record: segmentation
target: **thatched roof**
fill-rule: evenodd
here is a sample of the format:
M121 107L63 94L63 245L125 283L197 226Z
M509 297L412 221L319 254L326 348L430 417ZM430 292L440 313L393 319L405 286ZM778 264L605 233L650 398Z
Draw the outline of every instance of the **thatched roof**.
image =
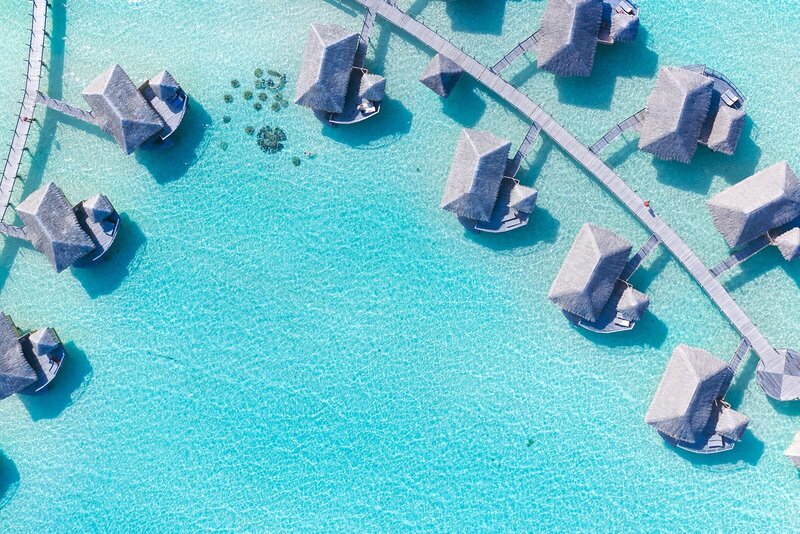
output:
M168 71L164 70L149 81L150 86L162 101L168 102L172 101L177 95L180 85Z
M83 91L82 95L92 109L92 114L102 128L114 137L128 155L162 130L165 125L162 119L148 103L122 68L118 65L114 65L89 84Z
M101 222L117 212L106 196L101 194L98 194L88 199L83 201L83 207L90 219L96 222Z
M611 24L610 35L614 42L632 42L637 39L640 23L638 15L631 15L613 10L611 17Z
M441 208L455 213L459 216L474 220L488 221L491 217L498 196L510 149L510 142L499 138L488 132L467 129L463 129L459 138L441 204Z
M541 22L541 31L539 40L538 67L560 76L589 76L592 70L599 31L601 26L603 9L601 0L548 0Z
M426 67L420 79L423 84L428 87L441 97L447 98L455 87L464 72L461 67L447 57L440 54L436 54Z
M38 329L30 335L29 339L34 350L37 355L44 355L48 354L56 349L61 345L61 341L56 332L51 328Z
M734 153L738 145L745 122L745 113L743 108L734 109L724 104L717 106L713 117L709 117L713 122L707 127L708 131L703 133L701 138L709 148L715 151L730 155ZM711 106L713 111L714 105Z
M800 181L786 162L781 162L765 169L717 194L707 202L716 228L720 231L730 246L734 247L747 242L773 229L788 223L800 216Z
M590 224L583 224L566 257L559 272L548 293L548 298L563 309L590 321L596 320L610 298L617 280L626 264L632 248L631 243L608 229Z
M784 232L775 238L774 242L783 256L787 261L791 261L800 257L800 227L795 227L785 232Z
M798 468L800 469L800 432L797 432L794 437L792 442L788 448L784 452L785 456Z
M510 194L510 207L517 210L522 213L528 214L532 213L535 208L538 195L538 191L536 189L518 184L517 184L512 187Z
M733 374L727 363L715 357L707 351L681 344L675 348L645 418L645 422L674 439L688 443L698 443L714 434L719 412L718 400L723 396L730 384Z
M24 389L37 381L37 374L26 359L19 341L19 333L10 317L0 312L0 399L5 398Z
M636 321L640 320L642 316L649 306L649 298L643 293L629 286L623 293L617 306L617 314L624 319L631 321Z
M721 407L714 430L718 434L735 441L740 441L749 423L749 417L733 409L722 406Z
M17 206L16 211L24 222L35 247L45 254L58 272L62 271L93 250L95 245L80 225L71 206L61 190L50 181L38 189Z
M703 126L708 115L712 98L713 82L709 77L681 68L667 67L661 69L656 85L647 102L647 114L641 132L639 148L653 154L661 159L689 163L694 155Z
M332 113L341 113L345 103L351 73L359 40L359 35L337 25L311 24L309 29L301 67L296 88L295 103L320 111Z
M359 98L374 101L380 101L384 99L386 81L383 76L372 74L365 74L361 79L359 91Z

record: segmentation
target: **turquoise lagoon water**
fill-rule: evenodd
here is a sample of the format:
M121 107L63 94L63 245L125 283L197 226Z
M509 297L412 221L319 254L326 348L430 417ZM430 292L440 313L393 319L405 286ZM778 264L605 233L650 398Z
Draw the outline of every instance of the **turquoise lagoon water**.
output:
M117 61L137 80L167 67L193 96L193 107L173 150L125 157L107 137L40 109L19 197L52 179L75 201L103 190L124 215L124 228L113 256L96 270L54 273L41 254L5 241L0 258L0 305L21 327L54 326L68 343L70 357L47 396L9 398L0 404L2 531L63 531L316 530L726 530L791 531L800 528L796 472L781 454L800 425L800 409L768 402L753 378L756 358L749 358L728 397L753 420L744 441L732 453L711 458L690 457L667 446L642 420L672 348L683 341L728 357L738 337L684 271L660 249L633 278L652 298L651 311L634 332L611 339L576 332L544 296L579 226L588 221L610 226L636 243L647 238L645 231L589 177L547 140L539 141L523 169L523 180L540 189L540 205L527 229L505 236L471 236L437 206L459 130L463 126L483 128L519 143L527 124L469 79L444 103L415 80L431 55L407 37L379 24L367 61L389 79L388 100L380 117L354 128L325 129L303 108L256 112L228 85L232 77L249 86L256 66L288 73L291 94L308 23L326 20L359 29L358 12L334 1L54 1L49 93L80 104L80 90L100 71ZM748 134L734 158L701 152L689 166L658 163L635 149L635 135L619 141L604 155L711 265L727 254L703 203L709 195L782 158L799 167L796 42L800 13L796 3L719 0L696 9L681 0L641 0L645 29L639 43L600 50L592 78L567 82L535 70L535 58L521 60L507 76L587 143L643 105L659 66L704 62L724 72L750 97ZM404 6L480 59L490 63L537 28L544 0L404 1ZM770 249L729 275L724 283L777 346L800 347L799 270ZM0 129L9 136L22 86L29 3L3 0L0 12ZM289 135L284 153L266 156L243 131L246 126L280 125ZM295 168L289 160L306 149L318 155ZM237 94L233 105L222 102L226 92Z

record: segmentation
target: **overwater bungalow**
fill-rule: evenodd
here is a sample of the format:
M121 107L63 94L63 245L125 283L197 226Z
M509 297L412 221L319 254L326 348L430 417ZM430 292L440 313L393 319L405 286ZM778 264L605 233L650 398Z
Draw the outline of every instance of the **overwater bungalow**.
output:
M538 66L559 76L566 77L577 76L588 77L592 72L597 43L612 44L616 42L629 42L635 40L639 29L638 6L627 0L548 0L541 22L541 27L538 38Z
M58 273L69 267L87 267L99 261L112 245L116 237L120 221L119 215L104 195L97 195L74 206L70 205L63 192L51 182L42 186L17 206L16 210L25 226L12 236L16 237L23 235L32 243L36 249L45 254Z
M707 201L714 223L731 248L739 246L782 226L792 222L800 217L800 181L786 162L781 162L760 171L746 179L724 190ZM796 254L796 242L798 235L792 232L780 241L784 244L781 252L794 258Z
M184 118L188 105L188 97L171 75L166 70L146 81L138 89L124 70L118 65L114 65L95 79L83 90L82 95L91 108L91 114L95 123L115 138L127 155L140 148L153 148L169 146L168 140Z
M314 23L309 29L297 85L295 103L312 109L332 124L350 124L362 121L378 114L385 94L385 78L371 74L361 65L356 65L356 54L359 44L359 35L339 26Z
M0 400L16 393L33 394L41 392L54 379L64 360L66 353L62 343L56 332L50 327L22 335L8 315L0 312Z
M695 154L698 144L702 144L715 151L730 155L734 153L739 141L745 120L745 98L724 76L701 65L682 67L666 67L661 69L654 89L647 102L645 119L641 129L639 148L653 154L660 159L689 163Z
M437 53L428 64L420 78L420 82L429 88L441 97L447 98L455 87L464 72L460 66L447 57Z
M784 451L784 455L800 470L800 432L797 432L794 437L792 442L788 448Z
M548 299L560 307L563 313L572 324L597 333L612 333L631 330L640 319L649 306L649 300L647 296L633 288L629 282L621 276L629 260L633 244L608 229L587 223L582 226L549 290Z
M677 346L674 350L645 418L645 422L653 426L666 441L684 450L702 454L718 453L732 449L736 442L740 441L749 421L748 417L733 409L723 400L733 378L733 372L727 363L704 350L681 344Z
M535 189L521 185L516 179L504 175L509 161L510 142L499 138L488 132L464 129L459 138L441 204L441 208L454 213L465 228L476 232L499 233L506 232L526 225L536 203L537 193Z

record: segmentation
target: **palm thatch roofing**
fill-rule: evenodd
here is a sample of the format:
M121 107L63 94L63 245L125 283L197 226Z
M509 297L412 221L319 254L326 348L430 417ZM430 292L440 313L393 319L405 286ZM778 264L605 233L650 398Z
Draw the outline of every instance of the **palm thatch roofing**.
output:
M637 38L640 26L640 21L638 15L632 15L614 10L611 16L611 23L610 36L614 42L633 42Z
M617 306L617 315L628 321L636 321L640 320L642 316L649 306L650 302L648 296L632 287L628 286L623 293Z
M149 84L160 99L166 102L170 102L177 96L180 86L174 78L168 71L164 70L153 78L149 80Z
M787 261L791 261L800 257L800 227L795 227L775 237L774 241L782 255Z
M724 190L707 201L714 224L731 247L736 247L800 217L800 181L785 161L771 166Z
M560 76L589 76L592 71L599 32L602 20L603 8L601 0L548 0L541 22L538 58L538 67Z
M608 229L587 223L582 226L565 259L548 293L548 298L564 310L590 321L596 321L612 294L615 284L626 264L632 248L631 243Z
M45 328L34 331L29 337L32 347L37 355L45 355L50 353L55 350L61 345L61 341L54 329L50 328Z
M372 74L364 74L361 79L359 91L359 98L377 102L383 100L385 93L386 80L383 76Z
M743 435L749 423L749 418L740 412L724 406L721 406L717 421L714 429L715 433L735 441L741 441Z
M710 109L713 90L713 82L709 77L681 68L667 67L661 69L655 87L648 100L646 108L647 114L641 132L639 148L665 160L674 160L686 163L690 162L696 150L699 138Z
M24 389L37 381L37 376L35 371L28 362L24 355L19 339L19 332L10 317L4 313L0 313L0 399L5 398Z
M510 194L510 207L517 210L522 213L528 214L532 213L535 208L538 195L538 191L533 188L518 184L517 184L512 187Z
M62 191L53 183L49 182L38 189L17 206L16 210L31 235L33 244L37 249L46 255L58 273L59 273L96 248L93 242L80 225L71 206Z
M162 130L165 124L161 118L145 99L122 68L118 65L114 65L91 82L81 93L91 108L93 116L101 128L113 136L127 154L131 153Z
M646 422L664 434L677 440L688 443L700 443L715 433L720 417L720 400L727 390L733 377L733 373L727 363L704 350L681 344L676 347L673 352L645 418ZM726 414L720 426L730 439L738 440L747 423L739 414Z
M106 196L102 194L98 194L88 199L83 201L83 207L90 219L95 222L99 222L103 221L115 213L117 212Z
M340 114L343 110L359 40L358 34L336 25L318 24L310 24L300 72L296 88L295 103L319 111Z
M455 87L464 72L460 66L447 57L437 53L429 63L420 78L421 82L432 90L441 97L447 98Z
M738 145L745 123L745 112L743 108L735 109L724 104L716 106L716 107L716 113L711 124L708 133L704 132L702 138L706 145L712 150L729 155L734 153ZM715 106L711 105L713 110Z
M784 452L785 456L800 470L800 432L797 432L794 437L792 442L788 448Z
M459 138L441 204L441 208L452 212L461 217L481 221L488 221L491 217L496 202L506 166L511 144L507 141L499 138L488 132L468 129L463 129Z

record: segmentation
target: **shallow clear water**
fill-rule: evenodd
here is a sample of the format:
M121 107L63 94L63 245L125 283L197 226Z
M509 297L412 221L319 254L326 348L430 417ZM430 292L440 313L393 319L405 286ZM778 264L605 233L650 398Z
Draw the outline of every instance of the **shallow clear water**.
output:
M685 272L662 249L653 254L633 280L651 296L651 311L634 332L611 339L578 333L545 298L546 292L579 226L586 221L605 224L637 243L646 240L646 232L588 176L547 140L539 141L523 169L523 180L540 189L540 205L527 229L505 236L472 236L437 206L459 130L462 126L484 128L518 143L528 127L520 118L467 78L444 103L416 81L431 54L389 27L377 26L368 63L389 78L388 100L380 117L354 128L325 129L303 108L256 112L228 82L235 77L249 88L255 67L288 72L291 95L307 27L312 20L361 27L357 12L332 0L125 1L55 0L49 93L81 105L80 91L96 74L117 61L137 80L168 67L193 97L193 107L172 151L127 157L106 137L41 109L19 197L52 179L75 201L103 191L124 215L124 229L110 260L94 270L55 273L41 254L5 241L0 259L0 307L22 327L54 326L68 343L70 357L48 395L0 402L1 531L356 530L428 529L784 531L798 529L797 473L781 454L800 425L798 408L771 404L753 379L756 359L751 355L728 396L753 421L744 440L733 452L713 458L691 457L668 448L642 419L673 346L683 341L729 357L738 337ZM561 82L535 69L535 58L520 60L507 75L588 144L643 105L659 66L705 62L728 75L750 98L748 135L733 158L701 151L690 166L664 165L635 150L635 135L614 144L604 155L711 265L727 254L703 203L709 195L782 158L800 168L797 144L799 65L792 61L800 19L796 3L719 0L699 10L680 0L641 0L645 34L633 45L600 50L591 79ZM489 64L537 28L544 0L450 2L406 0L399 3ZM775 345L800 347L798 292L799 270L770 249L727 276L726 285ZM0 12L0 130L10 135L22 86L29 3L4 0ZM288 132L287 149L277 156L265 155L243 129L277 124ZM295 168L290 159L306 149L318 154Z

